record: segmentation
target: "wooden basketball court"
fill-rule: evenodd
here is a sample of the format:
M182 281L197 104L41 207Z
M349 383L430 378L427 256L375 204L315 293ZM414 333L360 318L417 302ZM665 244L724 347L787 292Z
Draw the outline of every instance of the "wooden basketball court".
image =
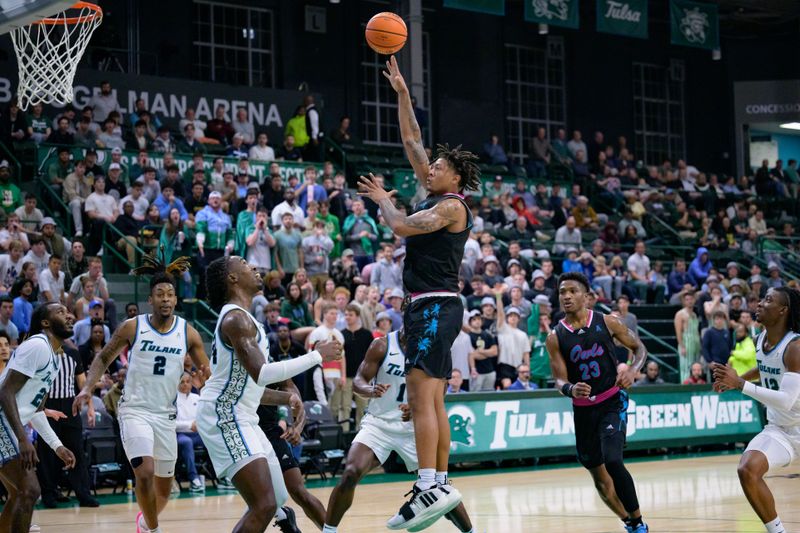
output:
M501 533L560 531L587 532L622 532L621 524L602 503L595 491L588 475L581 467L521 470L508 473L465 475L455 478L454 483L464 495L466 504L478 532ZM714 455L696 458L664 460L658 459L628 463L635 479L643 512L653 532L764 532L763 528L742 494L736 471L739 455ZM244 501L236 493L217 495L211 490L205 495L182 497L171 501L162 517L161 526L164 533L220 533L230 531L244 510ZM111 503L111 496L100 499L103 504L99 509L71 508L35 511L34 520L45 533L85 533L97 531L135 532L134 520L137 510L135 502ZM410 485L411 476L392 476L403 481L363 484L357 490L353 506L339 528L342 533L370 533L386 531L385 522L397 509ZM771 475L768 482L774 493L782 519L788 531L800 531L800 469L794 467ZM442 520L426 531L451 533L457 530L448 521ZM298 511L299 525L304 532L318 531L295 505ZM311 489L326 505L331 487Z

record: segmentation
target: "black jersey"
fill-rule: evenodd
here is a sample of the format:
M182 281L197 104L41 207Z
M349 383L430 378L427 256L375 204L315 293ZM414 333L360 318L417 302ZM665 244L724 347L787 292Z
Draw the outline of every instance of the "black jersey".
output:
M446 194L439 196L431 196L418 203L414 208L414 212L432 208L440 201L451 198L456 198L463 204L467 214L467 224L463 231L455 233L443 228L432 233L411 236L406 238L406 255L403 274L403 281L406 291L413 294L439 291L458 292L458 276L464 253L464 247L473 223L472 216L461 195Z
M589 310L587 324L577 330L573 330L563 319L554 328L557 336L560 352L566 363L569 381L573 383L584 382L591 386L593 398L615 387L617 372L617 364L615 346L612 336L605 323L604 313Z

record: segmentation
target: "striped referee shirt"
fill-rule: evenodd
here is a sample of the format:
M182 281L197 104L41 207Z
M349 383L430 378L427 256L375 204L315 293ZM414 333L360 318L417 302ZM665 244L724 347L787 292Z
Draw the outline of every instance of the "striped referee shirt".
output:
M60 354L61 358L59 372L55 378L49 393L49 399L72 399L76 394L76 381L75 376L84 372L84 369L79 357L73 350L67 349Z

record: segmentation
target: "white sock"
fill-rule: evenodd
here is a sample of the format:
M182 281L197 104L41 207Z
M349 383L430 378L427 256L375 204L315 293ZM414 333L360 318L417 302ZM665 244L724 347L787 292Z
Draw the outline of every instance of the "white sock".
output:
M331 526L327 524L324 524L323 528L322 533L337 533L337 526Z
M768 533L785 533L785 529L779 517L775 517L777 518L772 521L765 523L766 528Z
M284 510L283 507L281 507L277 509L275 516L276 521L277 520L284 520L287 518L287 514Z
M418 480L415 484L422 490L427 490L431 488L436 485L435 468L422 468L418 470Z
M447 484L448 475L447 471L443 471L443 472L439 471L435 472L435 479L436 483L442 485Z

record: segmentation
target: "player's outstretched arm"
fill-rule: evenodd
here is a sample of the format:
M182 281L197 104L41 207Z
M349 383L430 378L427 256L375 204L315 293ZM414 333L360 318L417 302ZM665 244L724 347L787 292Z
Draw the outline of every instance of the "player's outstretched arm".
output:
M359 195L370 198L378 204L385 221L395 234L402 237L431 233L443 228L464 224L466 220L466 211L463 205L459 200L452 198L441 201L429 209L423 210L407 216L395 206L392 198L396 194L395 190L387 191L374 182L374 177L371 173L369 177L361 176L359 180Z
M568 374L565 361L559 347L556 332L552 330L548 335L546 341L546 346L550 360L551 372L555 380L555 387L565 396L574 398L585 397L589 397L591 393L591 386L582 382L574 384L569 382Z
M20 420L16 399L16 395L28 380L28 376L14 369L7 369L7 375L0 385L0 407L17 439L19 446L19 454L22 464L25 469L33 469L38 460L35 448L29 440L26 432Z
M77 416L83 404L90 402L94 387L113 360L117 357L123 348L132 344L136 336L137 318L132 318L125 321L113 334L110 340L103 348L100 353L93 361L88 372L84 385L74 399L72 407L73 415Z
M377 374L387 349L387 339L383 337L372 341L367 351L364 359L360 365L353 380L353 391L360 396L367 398L379 398L389 389L390 385L377 383L372 383Z
M251 378L260 386L264 386L282 381L322 363L323 361L334 361L341 358L342 346L338 341L328 341L317 343L315 350L309 353L294 359L268 364L258 344L256 327L252 320L242 311L232 310L225 315L220 326L220 332L224 341L234 349L234 353Z
M409 161L418 180L424 185L430 171L430 164L422 140L421 130L415 116L411 97L395 57L391 56L386 63L387 71L382 72L398 95L398 117L401 133L401 138Z
M760 386L748 381L737 375L733 368L716 363L711 365L715 381L715 389L722 391L733 389L741 390L743 394L750 396L768 407L783 410L788 410L792 408L800 397L800 341L794 341L787 346L784 355L784 363L787 371L783 374L779 390L774 390Z

